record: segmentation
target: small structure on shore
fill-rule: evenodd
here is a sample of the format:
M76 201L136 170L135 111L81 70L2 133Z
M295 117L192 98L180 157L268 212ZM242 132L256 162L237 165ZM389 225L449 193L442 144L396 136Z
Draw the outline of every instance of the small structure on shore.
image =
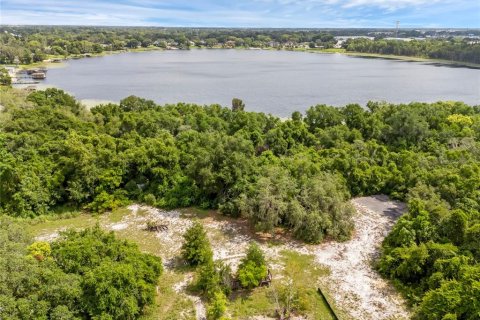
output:
M36 87L31 85L24 88L24 90L28 92L32 92L36 91Z
M46 74L47 73L47 69L45 68L34 68L32 69L27 69L26 72L28 75L31 75L35 73L42 73Z
M25 71L27 75L31 77L36 80L42 80L46 78L47 69L45 68L36 68L32 69L28 69Z
M44 79L46 78L46 74L43 72L36 72L31 74L32 78L37 80Z

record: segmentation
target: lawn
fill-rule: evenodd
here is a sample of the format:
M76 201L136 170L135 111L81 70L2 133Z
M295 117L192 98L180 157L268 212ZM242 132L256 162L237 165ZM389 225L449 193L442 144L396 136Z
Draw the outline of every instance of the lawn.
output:
M285 266L279 275L274 275L274 279L270 287L265 287L257 288L247 293L232 295L228 309L232 319L245 319L250 316L260 315L275 316L275 311L278 307L283 308L284 304L280 301L278 305L275 296L281 301L281 296L287 293L292 293L296 296L295 303L294 314L306 316L308 319L317 320L324 320L335 319L325 301L317 292L320 278L329 274L329 270L320 266L314 262L314 256L300 254L296 252L287 250L282 252L279 261L272 262Z

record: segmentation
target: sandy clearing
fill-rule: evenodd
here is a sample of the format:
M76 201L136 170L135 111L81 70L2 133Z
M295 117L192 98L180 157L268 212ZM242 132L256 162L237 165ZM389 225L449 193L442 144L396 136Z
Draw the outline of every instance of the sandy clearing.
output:
M35 239L36 241L40 241L51 242L58 238L60 236L59 233L62 230L59 230L59 232L55 232L38 236Z
M405 208L404 204L390 200L384 196L357 198L351 201L359 213L354 217L355 225L355 232L351 240L343 243L331 242L320 245L314 252L317 262L328 266L332 273L321 281L329 290L330 294L337 304L347 311L355 319L401 319L410 317L404 300L372 267L372 262L378 255L381 243Z
M291 239L282 241L280 245L274 245L264 242L260 244L270 262L278 259L282 251L289 250L304 254L313 254L319 264L329 267L331 274L322 278L319 284L328 290L336 305L354 319L364 320L377 319L402 319L409 318L409 313L404 300L392 287L392 286L373 269L372 262L378 256L381 243L396 221L406 209L404 204L396 201L392 201L386 196L377 196L357 198L352 200L358 214L354 216L355 231L351 240L341 243L332 241L323 243L319 245L307 245ZM224 237L210 236L216 259L223 260L232 266L232 270L236 270L240 260L244 255L249 242L255 238L244 225L234 221L220 221L213 219L205 219L204 224L210 235L220 232ZM270 263L270 268L273 272L274 278L278 278L278 270L282 269L283 265Z
M398 218L405 210L404 204L390 200L385 195L352 199L352 203L359 213L354 217L355 231L351 240L342 243L331 241L316 245L307 245L283 236L275 237L274 241L266 241L258 234L253 234L246 220L225 218L217 215L213 215L198 219L204 226L211 242L215 260L222 260L230 264L232 271L236 270L241 259L244 255L250 241L257 240L264 251L275 279L280 279L280 272L283 267L279 261L282 251L289 250L304 254L314 255L317 263L328 267L331 271L330 275L321 278L318 284L327 290L337 307L355 319L363 320L378 319L401 319L409 317L409 312L403 299L372 267L372 260L378 256L380 244ZM121 221L113 224L104 221L101 226L109 230L144 230L148 221L156 221L169 226L167 231L156 232L155 236L162 245L162 251L158 253L162 258L167 269L175 265L183 240L182 235L193 223L192 214L183 214L179 211L165 211L155 208L136 204L128 207L131 213L124 216ZM174 290L185 294L195 305L197 320L205 318L205 306L199 297L188 294L185 289L193 277L188 275L183 280L173 286ZM58 229L53 233L40 235L37 240L52 241L58 234Z

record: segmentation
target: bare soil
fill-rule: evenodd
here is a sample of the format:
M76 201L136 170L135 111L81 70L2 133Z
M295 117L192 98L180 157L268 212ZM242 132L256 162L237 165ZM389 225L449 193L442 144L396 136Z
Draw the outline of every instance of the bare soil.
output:
M378 255L381 243L399 217L405 210L405 205L399 202L389 200L387 196L373 196L353 199L352 202L358 213L354 218L355 231L350 241L342 242L329 241L318 245L307 245L292 239L280 229L272 235L253 232L252 226L245 220L228 218L213 212L203 215L196 214L193 210L165 211L156 208L134 204L128 207L129 213L122 216L121 221L112 222L104 218L100 222L104 228L118 232L136 234L145 230L148 221L155 221L168 226L167 230L156 232L147 241L146 246L153 253L162 257L166 268L173 268L177 262L182 242L182 235L192 224L193 219L199 219L206 229L213 248L215 260L222 260L230 264L235 271L251 240L259 242L270 264L274 279L278 279L282 267L280 256L282 251L289 250L303 254L314 255L319 266L327 266L331 273L321 278L317 284L331 297L336 307L353 319L402 319L409 318L409 311L402 297L393 289L391 285L374 270L372 263ZM193 277L187 273L182 281L173 285L175 291L183 294L195 304L197 320L205 319L205 307L200 298L189 294L186 289ZM59 229L38 234L37 240L50 241L57 237Z

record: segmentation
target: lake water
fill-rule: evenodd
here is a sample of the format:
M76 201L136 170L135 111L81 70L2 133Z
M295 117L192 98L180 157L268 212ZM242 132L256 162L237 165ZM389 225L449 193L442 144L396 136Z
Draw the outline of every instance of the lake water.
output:
M431 102L442 100L457 100L472 104L480 104L480 70L383 59L369 59L338 54L319 54L299 52L251 50L218 50L197 49L186 51L157 51L134 53L126 53L68 61L66 67L49 70L45 84L59 87L73 94L79 99L88 99L118 101L130 95L136 95L162 103L190 102L202 104L218 103L230 107L232 97L242 98L246 105L247 110L267 112L280 116L289 116L294 110L305 111L310 105L321 104L340 106L350 103L366 104L370 100L384 100L395 103L416 101Z

